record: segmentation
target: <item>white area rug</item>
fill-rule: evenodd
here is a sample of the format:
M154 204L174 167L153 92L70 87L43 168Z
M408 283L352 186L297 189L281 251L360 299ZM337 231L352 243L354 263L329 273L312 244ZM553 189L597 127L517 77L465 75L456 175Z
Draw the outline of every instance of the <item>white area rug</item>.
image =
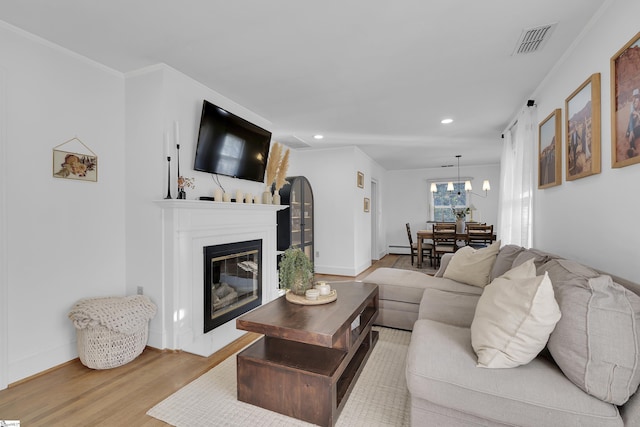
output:
M311 424L245 403L237 400L236 389L236 357L233 355L206 373L149 410L147 414L175 426L184 427L216 426L310 426ZM411 334L406 331L375 327L380 332L379 339L347 401L335 425L344 427L359 426L365 427L378 426L408 426L410 401L405 378L405 360Z

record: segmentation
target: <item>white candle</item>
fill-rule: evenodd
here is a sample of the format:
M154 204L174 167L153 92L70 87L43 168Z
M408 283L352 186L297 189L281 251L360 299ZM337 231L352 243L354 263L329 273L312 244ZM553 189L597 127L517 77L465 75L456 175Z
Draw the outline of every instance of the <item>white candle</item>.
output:
M236 203L242 203L243 201L243 192L239 190L237 190L236 193Z
M223 202L230 202L231 200L231 196L230 194L225 192L223 195Z
M254 196L254 204L261 204L261 197L259 195L255 195L257 196Z
M251 193L247 193L245 196L245 203L250 204L253 202L253 195Z
M179 123L176 121L174 121L174 132L175 142L176 146L180 144L179 139Z
M330 290L330 285L326 284L321 284L323 285L319 285L318 288L320 295L321 295L325 296L330 294L331 288Z
M169 132L165 132L164 135L164 147L165 157L170 157L171 155L170 139Z
M217 201L222 201L222 191L220 188L216 188L214 191L214 200Z

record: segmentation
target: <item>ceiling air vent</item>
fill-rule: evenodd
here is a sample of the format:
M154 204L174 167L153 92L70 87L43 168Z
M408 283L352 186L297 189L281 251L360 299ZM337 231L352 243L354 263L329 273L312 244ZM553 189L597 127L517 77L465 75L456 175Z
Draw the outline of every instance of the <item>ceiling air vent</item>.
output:
M291 134L285 134L283 135L273 135L273 140L281 143L285 145L289 148L295 149L306 148L312 147L301 138Z
M525 54L535 52L542 49L542 48L549 38L557 25L556 23L546 25L523 30L514 50L513 55Z

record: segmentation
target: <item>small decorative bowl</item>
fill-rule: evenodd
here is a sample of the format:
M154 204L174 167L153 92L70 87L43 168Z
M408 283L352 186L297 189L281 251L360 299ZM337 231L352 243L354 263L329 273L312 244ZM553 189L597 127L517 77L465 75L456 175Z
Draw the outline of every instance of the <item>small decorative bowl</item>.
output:
M317 300L319 296L320 292L316 289L310 289L306 291L305 294L306 299L311 300Z

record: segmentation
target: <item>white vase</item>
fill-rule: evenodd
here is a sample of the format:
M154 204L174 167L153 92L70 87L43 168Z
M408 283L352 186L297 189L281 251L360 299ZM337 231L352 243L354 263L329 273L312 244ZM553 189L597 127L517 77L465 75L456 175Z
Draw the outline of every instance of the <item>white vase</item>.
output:
M456 221L456 233L460 234L465 233L465 219L463 218L458 218Z
M272 196L269 185L268 185L262 195L262 203L265 204L272 204L273 198L272 200Z
M279 194L278 190L276 190L273 195L273 205L280 205L281 203L281 198Z

